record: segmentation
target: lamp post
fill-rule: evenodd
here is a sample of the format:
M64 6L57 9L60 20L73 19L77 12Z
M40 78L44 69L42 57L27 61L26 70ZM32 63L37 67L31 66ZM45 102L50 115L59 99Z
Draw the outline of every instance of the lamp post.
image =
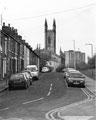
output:
M91 47L91 57L93 57L93 44L91 43L86 44L84 45L90 45Z
M84 45L90 45L91 47L91 57L93 57L93 44L92 43L88 43ZM92 70L92 77L93 75L93 68Z
M73 43L74 49L74 69L76 69L76 60L75 49L75 40L73 40L74 45Z

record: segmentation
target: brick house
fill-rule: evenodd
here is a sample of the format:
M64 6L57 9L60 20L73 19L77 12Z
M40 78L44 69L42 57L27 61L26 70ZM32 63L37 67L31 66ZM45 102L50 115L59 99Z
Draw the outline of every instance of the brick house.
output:
M24 41L26 40L23 40L21 35L18 35L17 31L18 30L13 28L15 27L10 27L10 25L9 23L6 27L4 22L2 27L1 34L1 39L0 39L1 41L2 55L0 53L0 69L1 67L0 74L1 78L7 78L12 74L17 73L23 70L26 66L27 65L31 64L35 64L39 66L39 62L38 62L40 58L32 49L33 48Z

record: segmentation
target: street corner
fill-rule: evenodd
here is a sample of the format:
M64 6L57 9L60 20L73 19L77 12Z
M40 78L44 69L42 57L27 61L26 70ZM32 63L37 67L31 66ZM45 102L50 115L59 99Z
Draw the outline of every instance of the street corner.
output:
M86 100L86 102L79 105L79 104L76 105L61 111L59 114L63 119L64 117L64 120L75 120L75 119L78 120L89 120L90 118L94 118L95 116L96 106L95 102L96 104L96 99L92 99L94 100L87 102ZM71 116L75 116L73 117L74 119L71 119L70 115ZM93 119L91 120L96 120L94 119ZM78 118L80 119L77 119Z

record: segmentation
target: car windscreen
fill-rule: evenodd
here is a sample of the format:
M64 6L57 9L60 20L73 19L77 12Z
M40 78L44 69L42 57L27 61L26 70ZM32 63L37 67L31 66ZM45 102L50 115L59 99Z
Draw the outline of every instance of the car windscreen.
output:
M23 79L23 75L21 74L17 74L19 75L12 75L10 78L10 80L16 80L21 79L19 80Z
M75 78L82 78L83 77L82 74L78 73L70 73L70 75L69 73L70 77Z

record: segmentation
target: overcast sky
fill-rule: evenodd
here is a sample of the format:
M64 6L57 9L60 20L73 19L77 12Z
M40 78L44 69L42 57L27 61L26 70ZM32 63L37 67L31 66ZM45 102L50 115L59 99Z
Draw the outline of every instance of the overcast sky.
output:
M49 30L50 29L52 29L53 21L54 17L56 21L56 45L57 49L56 50L58 55L61 47L62 51L71 50L73 50L74 48L73 44L73 40L75 40L75 48L76 46L75 50L79 50L86 53L86 56L90 56L91 58L91 47L90 45L86 45L84 44L91 43L93 44L94 52L95 54L96 50L96 0L0 0L0 14L2 14L3 21L7 26L10 22L11 27L13 27L17 29L19 34L22 35L23 39L25 39L32 47L34 49L36 48L37 44L41 44L41 48L44 48L44 29L45 17L47 20Z

